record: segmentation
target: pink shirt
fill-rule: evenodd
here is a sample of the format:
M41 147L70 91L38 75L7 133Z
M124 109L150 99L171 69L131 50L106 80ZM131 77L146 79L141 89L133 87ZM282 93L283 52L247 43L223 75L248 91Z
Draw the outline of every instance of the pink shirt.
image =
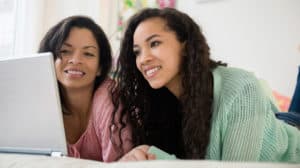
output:
M120 152L115 148L110 139L110 133L109 129L111 121L111 115L114 108L111 99L109 88L110 84L114 81L107 79L103 83L96 91L94 96L91 110L91 114L88 125L85 131L76 143L72 144L68 144L68 155L72 157L109 162L117 160L119 156ZM124 152L128 152L132 148L131 137L131 130L127 127L122 130L122 136Z

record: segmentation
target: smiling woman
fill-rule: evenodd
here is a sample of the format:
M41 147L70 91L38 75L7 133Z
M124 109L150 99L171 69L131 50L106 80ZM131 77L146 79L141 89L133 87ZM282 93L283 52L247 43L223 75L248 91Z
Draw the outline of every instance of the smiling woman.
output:
M66 134L66 139L68 143L68 152L69 156L102 161L113 161L117 159L125 152L131 148L130 133L127 126L121 135L121 139L120 143L110 132L111 124L111 115L114 108L110 98L110 87L113 81L109 79L108 74L110 70L112 62L111 49L108 41L103 31L94 21L87 17L83 16L71 16L61 21L49 30L43 39L40 45L39 52L52 52L54 56L56 73L57 77L63 110L64 125Z
M64 90L73 89L84 89L88 88L93 90L94 86L94 81L96 76L100 76L100 71L99 64L100 60L99 55L99 47L92 33L88 29L84 28L77 28L72 28L68 37L63 44L60 51L60 55L59 59L56 59L55 63L57 75L57 78L64 88Z
M273 101L265 91L259 80L250 72L223 64L212 59L210 53L210 48L202 31L194 20L185 13L175 9L168 8L162 9L146 8L133 15L130 19L122 40L116 78L118 84L117 95L122 99L114 99L114 101L122 101L123 105L122 114L129 116L132 127L133 142L136 147L124 156L121 160L149 160L154 159L153 154L155 154L150 146L156 146L171 154L175 154L177 158L186 159L206 159L231 161L300 162L300 132L296 128L276 119L274 114L278 109L274 106ZM161 158L159 153L157 159Z

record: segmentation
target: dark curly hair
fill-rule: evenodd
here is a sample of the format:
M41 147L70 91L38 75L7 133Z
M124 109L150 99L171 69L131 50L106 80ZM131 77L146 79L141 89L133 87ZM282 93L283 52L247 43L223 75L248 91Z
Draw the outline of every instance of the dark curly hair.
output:
M38 52L52 52L54 56L54 60L60 57L60 50L65 40L67 39L72 28L76 27L79 28L85 28L91 31L100 49L99 54L99 66L101 75L96 77L94 85L94 92L108 76L111 70L112 60L111 47L107 38L103 30L90 18L86 16L71 16L64 19L52 27L46 34L43 38L40 44ZM64 114L68 112L66 108L64 100L62 97L63 96L62 91L62 87L58 82L61 99Z
M122 122L122 125L129 124L132 126L132 133L134 145L144 144L155 145L170 153L174 153L177 157L191 159L200 159L205 157L207 147L209 142L210 130L210 123L212 114L213 86L212 70L217 66L223 64L210 59L209 47L198 25L186 14L172 8L159 9L145 8L130 18L121 43L120 55L117 64L117 69L115 77L119 86L114 91L113 103L117 106L122 102L124 108L120 116L128 116L127 123ZM135 55L133 51L133 36L137 27L144 21L151 18L162 18L165 22L168 30L175 32L177 39L180 43L185 43L181 68L183 92L179 100L165 87L153 90L137 68ZM113 120L113 124L120 121Z

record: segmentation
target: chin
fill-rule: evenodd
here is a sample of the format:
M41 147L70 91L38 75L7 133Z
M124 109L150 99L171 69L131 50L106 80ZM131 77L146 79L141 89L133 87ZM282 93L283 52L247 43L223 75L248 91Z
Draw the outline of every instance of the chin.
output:
M163 85L158 83L154 83L153 81L153 83L149 82L150 87L154 89L159 89L163 87L165 86Z

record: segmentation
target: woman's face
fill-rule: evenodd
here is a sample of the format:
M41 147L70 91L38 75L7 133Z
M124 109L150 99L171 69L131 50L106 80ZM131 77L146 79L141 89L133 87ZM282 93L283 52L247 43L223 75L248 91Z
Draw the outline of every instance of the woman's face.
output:
M92 32L85 28L79 28L75 27L71 29L68 37L64 42L60 50L60 56L55 61L55 66L57 78L59 82L66 90L71 89L94 88L94 81L97 75L100 75L99 60L99 47L94 36L93 36Z
M166 87L177 96L180 86L181 82L180 71L182 56L182 50L185 44L178 42L175 32L168 29L164 20L157 17L148 19L140 23L136 29L133 37L134 43L133 49L136 56L136 63L137 67L144 77L149 83L151 87L155 89L160 88L165 86Z

